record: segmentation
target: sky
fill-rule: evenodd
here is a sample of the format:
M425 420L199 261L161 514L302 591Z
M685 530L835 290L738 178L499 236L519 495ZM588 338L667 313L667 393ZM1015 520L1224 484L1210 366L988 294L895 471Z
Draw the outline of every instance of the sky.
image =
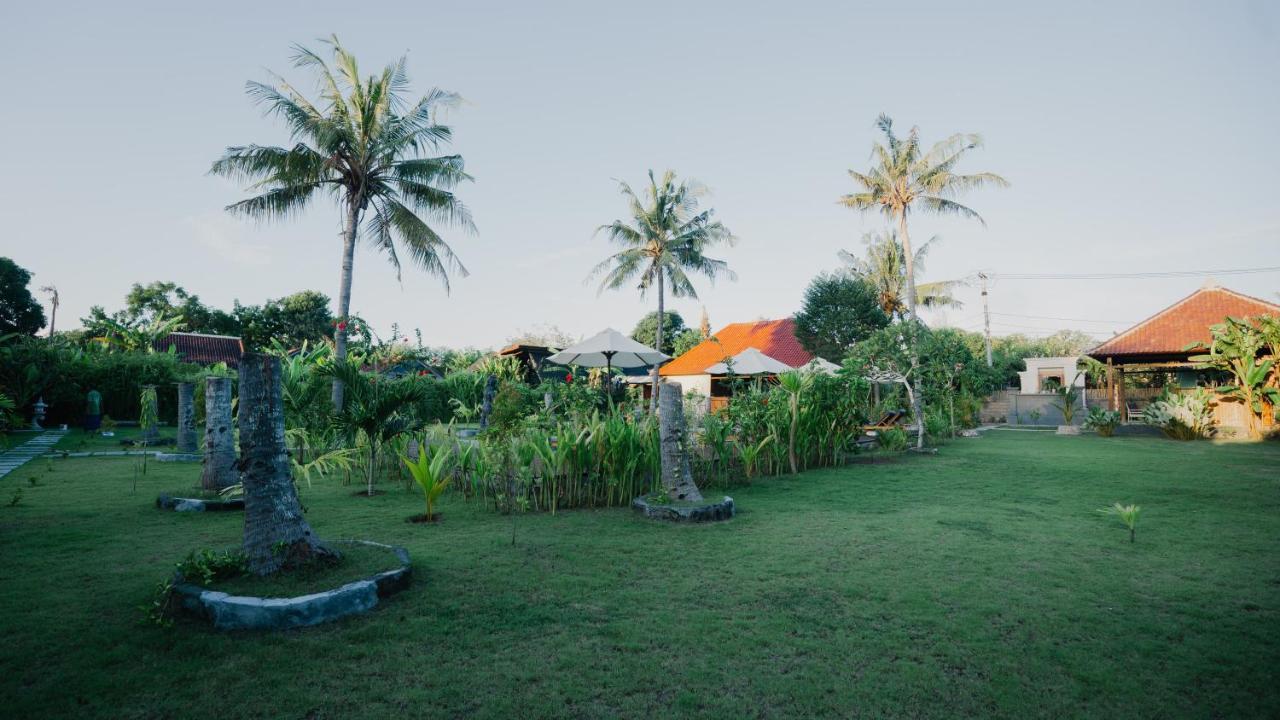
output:
M474 181L458 189L477 222L478 234L442 233L471 273L445 292L436 279L407 267L400 282L385 259L369 248L357 252L352 307L382 335L419 328L427 345L496 347L518 333L553 326L578 337L612 326L627 332L656 302L632 290L599 292L585 277L612 249L594 230L626 213L616 180L640 183L648 169L672 169L711 188L707 203L740 240L717 254L737 272L737 282L697 282L699 298L670 302L694 326L704 306L713 325L792 315L815 274L840 268L839 249L862 250L862 234L884 228L884 218L847 210L836 201L855 188L846 170L868 168L880 112L932 142L957 132L980 133L986 142L958 170L999 172L1012 187L978 191L963 198L987 223L914 216L912 238L938 237L921 280L997 275L989 297L994 335L1080 329L1105 338L1196 290L1205 278L1066 281L999 280L999 274L1180 271L1280 266L1280 215L1275 168L1280 166L1280 6L1270 2L1036 3L877 2L409 3L290 2L144 3L4 3L0 10L0 60L9 79L0 110L0 136L9 138L0 165L0 251L60 290L59 328L70 328L96 303L116 310L133 282L175 281L211 305L254 304L310 288L336 297L341 249L338 209L323 199L288 222L260 224L230 216L222 208L246 196L244 187L206 173L227 145L287 143L288 135L244 95L246 80L270 80L268 68L310 91L309 75L290 66L291 47L336 33L369 73L405 54L414 92L436 86L459 93L466 101L446 117ZM927 316L932 323L980 330L983 308L976 285L959 290L964 307ZM1276 301L1280 272L1217 277L1224 286Z

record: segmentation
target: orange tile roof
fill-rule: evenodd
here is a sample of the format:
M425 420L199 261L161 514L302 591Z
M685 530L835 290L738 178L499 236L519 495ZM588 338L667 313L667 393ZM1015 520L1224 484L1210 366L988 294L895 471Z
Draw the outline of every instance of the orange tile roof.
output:
M661 367L660 372L661 376L694 375L703 374L708 367L751 347L789 366L798 367L813 359L813 355L804 350L795 335L795 321L790 318L776 320L728 324L708 339Z
M1186 347L1195 342L1206 348L1211 339L1210 326L1222 322L1226 317L1244 318L1267 314L1280 315L1280 306L1220 287L1207 287L1201 289L1089 351L1089 355L1097 359L1125 355L1183 355Z

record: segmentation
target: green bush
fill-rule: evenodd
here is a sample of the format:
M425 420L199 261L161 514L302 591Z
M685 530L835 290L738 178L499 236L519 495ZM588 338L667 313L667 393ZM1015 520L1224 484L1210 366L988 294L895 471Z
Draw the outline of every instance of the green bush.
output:
M1110 411L1096 406L1090 408L1083 426L1086 429L1092 429L1099 435L1103 437L1111 437L1120 422L1120 413L1116 411Z

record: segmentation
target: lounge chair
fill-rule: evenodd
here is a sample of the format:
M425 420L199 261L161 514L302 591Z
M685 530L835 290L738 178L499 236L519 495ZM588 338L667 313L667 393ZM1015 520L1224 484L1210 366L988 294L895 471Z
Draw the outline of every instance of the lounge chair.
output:
M1126 407L1127 423L1145 423L1143 412L1143 408L1136 403L1131 401L1126 403Z

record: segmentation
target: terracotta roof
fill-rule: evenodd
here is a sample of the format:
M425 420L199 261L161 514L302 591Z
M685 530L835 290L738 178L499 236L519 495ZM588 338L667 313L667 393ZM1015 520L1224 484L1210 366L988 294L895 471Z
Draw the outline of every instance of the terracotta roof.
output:
M1098 359L1123 355L1186 355L1185 347L1195 342L1206 348L1211 339L1210 326L1224 321L1226 317L1244 318L1267 314L1280 315L1280 306L1220 287L1205 287L1092 349L1087 354Z
M243 344L240 337L192 333L175 332L154 343L155 349L160 352L167 352L169 347L173 346L179 358L185 362L206 365L224 362L231 368L236 368L243 353Z
M795 335L795 321L789 317L785 319L731 324L726 326L709 338L660 368L662 376L691 375L703 374L707 368L752 347L773 358L792 367L799 367L813 359L813 355L804 350Z

